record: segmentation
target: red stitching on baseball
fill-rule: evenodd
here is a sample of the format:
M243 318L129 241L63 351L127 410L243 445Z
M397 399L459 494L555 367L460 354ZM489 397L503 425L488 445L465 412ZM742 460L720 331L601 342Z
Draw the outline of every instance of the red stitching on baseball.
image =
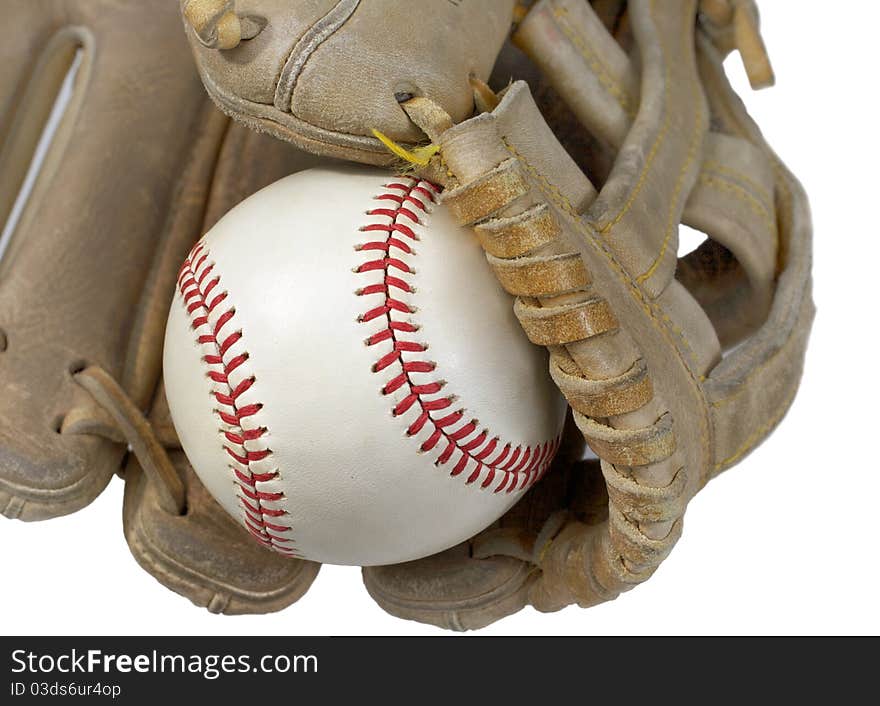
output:
M299 557L292 539L277 534L291 531L291 527L279 523L277 519L286 515L287 511L280 507L272 507L284 499L284 493L264 492L258 484L278 478L278 470L259 474L250 465L268 458L273 453L267 448L247 448L265 436L268 431L264 426L245 430L241 421L256 414L263 408L261 402L238 406L238 399L254 385L255 377L246 377L234 385L230 380L231 374L249 359L247 351L227 356L231 348L244 336L241 331L222 332L235 317L235 308L231 307L219 314L212 326L209 319L217 307L228 298L224 291L209 299L212 292L219 284L220 277L215 275L208 280L214 269L214 262L208 262L209 254L200 241L195 246L180 270L178 287L198 343L212 346L215 352L204 354L202 360L209 368L207 375L216 386L211 393L220 407L216 410L221 420L230 428L219 430L224 440L223 448L230 459L229 468L233 471L234 482L242 494L236 494L242 506L245 526L254 538L266 547L287 556Z
M480 488L488 488L500 473L501 478L493 492L521 490L533 484L545 474L561 442L561 435L536 447L504 444L495 459L487 461L502 442L483 428L473 439L466 439L478 430L479 420L472 419L455 428L465 417L465 410L448 411L455 402L452 396L428 399L424 396L438 394L446 383L443 379L420 384L414 383L409 374L435 372L436 363L426 360L403 360L402 353L424 353L428 348L425 343L407 339L404 335L418 332L418 325L392 318L396 312L406 315L415 314L414 309L392 295L392 289L411 294L415 291L404 277L415 273L406 262L391 255L394 250L406 255L415 255L413 247L399 236L418 242L416 231L400 220L404 217L416 225L419 221L416 212L427 213L439 190L434 184L411 177L400 177L409 183L394 182L386 185L386 191L376 196L377 200L395 202L396 208L379 207L368 211L367 215L392 220L367 223L359 231L369 233L384 233L384 239L359 243L355 249L362 252L376 251L381 257L361 264L354 271L358 273L383 272L383 280L355 291L358 296L383 294L382 302L366 311L358 318L363 324L384 317L387 326L365 339L367 347L391 341L391 350L378 358L372 367L374 373L399 365L401 372L383 385L382 394L389 395L403 388L407 394L391 408L394 415L399 416L418 406L420 413L406 431L412 437L427 427L434 429L420 447L422 453L440 449L435 465L440 466L453 463L450 475L459 476L473 462L474 468L464 481L472 485L487 471ZM443 411L443 416L436 418L432 414ZM398 277L393 270L404 274Z

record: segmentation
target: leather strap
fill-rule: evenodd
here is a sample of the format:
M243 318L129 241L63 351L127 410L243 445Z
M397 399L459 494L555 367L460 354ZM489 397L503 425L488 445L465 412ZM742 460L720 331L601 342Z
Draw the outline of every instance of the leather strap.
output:
M773 189L773 170L765 154L743 139L718 132L708 133L695 187L691 190L680 218L685 224L712 235L713 239L733 252L747 281L744 293L736 299L729 298L724 311L716 311L704 296L701 300L725 345L732 345L745 333L744 327L764 319L775 273L776 234ZM640 89L636 69L618 44L612 39L589 4L571 0L540 0L520 24L513 40L544 70L545 74L585 127L617 149L622 149L635 121ZM646 262L632 264L644 278L653 276L658 268L672 266L676 236L667 222L667 229L651 229L658 242L654 246L638 251L645 253ZM689 85L672 73L658 77L647 72L642 78L647 100L655 100L654 112L663 108L656 94L665 80L686 91ZM719 289L719 283L711 280L696 296ZM662 100L694 101L667 91ZM670 146L667 139L652 141L651 147ZM676 181L671 184L673 195L683 185ZM667 135L665 122L657 127L660 135ZM652 205L660 210L665 204L660 198ZM691 37L683 28L677 39ZM741 326L732 325L733 320L742 322Z
M104 370L97 366L91 366L74 374L75 381L89 392L103 409L109 413L120 431L132 448L146 474L155 485L160 505L168 514L183 515L185 510L185 493L183 484L147 419L113 378Z
M619 149L614 169L598 194L561 147L540 116L524 84L513 83L492 111L443 131L435 138L452 181L447 197L458 219L475 227L501 283L518 296L514 308L531 340L551 347L551 373L574 408L577 425L601 460L609 492L609 520L596 528L569 522L542 552L543 578L533 587L532 603L548 610L575 600L585 606L612 597L650 576L680 536L685 505L710 477L742 456L776 423L797 383L812 307L809 301L809 225L801 192L765 144L728 86L715 45L699 36L699 67L693 32L697 3L631 1L628 14L644 67L637 97L630 60L616 47L595 51L607 61L598 64L586 36L608 37L586 3L541 0L520 24L517 40L539 60L557 62L546 70L585 125ZM692 292L675 279L678 223L690 220L703 228L714 240L683 266ZM726 343L748 339L722 359L716 320ZM716 277L728 284L715 302L707 296ZM583 272L570 265L571 253L580 253ZM763 302L758 315L745 313L749 306ZM511 247L503 246L504 233L514 233ZM541 229L528 227L539 215ZM710 110L715 132L708 132Z
M764 439L782 418L795 396L802 372L808 339L815 312L812 296L812 229L808 201L802 186L766 143L758 127L746 113L727 80L722 66L723 58L707 35L697 35L699 67L714 118L725 129L749 141L762 152L773 167L779 229L779 271L772 303L765 322L751 338L733 351L714 369L705 386L716 431L715 459L712 474L718 473L739 461Z

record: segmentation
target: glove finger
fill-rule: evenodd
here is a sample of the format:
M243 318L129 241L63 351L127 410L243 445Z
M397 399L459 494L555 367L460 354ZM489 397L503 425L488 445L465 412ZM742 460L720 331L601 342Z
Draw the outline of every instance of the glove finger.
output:
M303 596L317 575L321 565L314 562L290 559L257 546L252 537L221 508L200 482L181 449L172 425L161 385L150 417L151 425L168 450L168 457L185 485L186 513L178 516L163 509L156 481L141 466L138 459L132 457L126 466L123 511L123 526L128 545L139 565L165 586L211 612L228 614L265 613L283 609Z
M585 606L610 599L649 578L680 537L685 505L708 479L740 458L773 428L791 402L799 377L813 309L809 294L809 220L802 192L769 150L730 89L712 49L698 33L699 63L693 61L693 44L680 41L681 27L693 27L695 3L673 7L630 4L628 12L643 61L637 121L607 130L606 140L624 145L598 195L560 147L522 83L514 83L491 112L446 130L432 122L431 112L415 100L401 105L439 146L439 157L460 182L443 197L460 221L474 225L504 287L518 296L516 312L531 341L550 347L552 375L575 410L575 421L599 457L610 498L607 521L593 529L572 523L548 547L532 600L543 609L554 609L573 601ZM715 321L730 315L721 301L714 315L676 279L677 229L693 199L705 199L706 168L732 177L722 187L734 196L712 195L715 206L705 210L718 239L737 253L750 279L765 280L772 271L776 243L791 243L768 316L749 328L750 339L723 358ZM757 209L759 192L784 194L784 216L773 220L768 208ZM550 32L538 32L548 51L566 44ZM551 23L575 14L554 14L544 2L534 6ZM747 207L766 222L766 229L742 217ZM708 267L690 277L699 287ZM611 114L587 100L601 119ZM723 211L732 214L733 226L722 225ZM738 228L748 232L753 242L735 234ZM719 154L726 164L708 166ZM544 206L553 209L554 219L545 218ZM589 5L559 2L586 11ZM730 168L741 157L743 170ZM573 242L580 258L570 258Z
M397 97L403 94L431 96L459 121L473 112L473 98L468 79L471 74L485 81L509 28L514 4L511 0L482 3L420 3L417 19L410 3L340 0L317 7L314 3L251 2L237 15L243 20L258 14L265 28L252 38L225 49L210 40L218 14L230 19L226 4L210 0L181 0L195 57L207 90L227 115L307 150L362 162L388 164L393 158L371 132L374 128L396 141L413 142L421 137L398 106Z
M582 473L573 473L570 455L583 447L582 438L571 425L565 435L566 441L549 472L512 508L492 527L471 540L446 551L420 560L396 565L363 568L363 580L369 594L383 609L395 616L458 631L478 629L520 610L527 604L532 584L538 579L540 573L535 564L518 550L520 545L531 547L551 516L581 493L576 487L582 483ZM490 547L501 551L488 556L479 553L481 548Z
M175 194L197 188L180 180L188 161L215 159L225 120L205 130L207 103L192 64L175 9L164 3L79 2L19 2L9 8L22 36L14 39L23 56L6 67L5 143L0 161L1 183L22 182L26 159L12 154L20 144L35 142L33 125L43 123L66 62L79 50L80 58L70 98L15 228L9 232L0 264L0 385L6 391L0 403L0 511L13 518L40 519L73 511L90 502L119 467L125 447L89 432L108 426L106 417L71 379L70 371L87 363L97 364L116 377L138 406L145 407L156 384L161 335L143 308L143 290L162 279L155 270L157 253L175 251L174 240L190 242L196 234L174 229L168 216Z
M186 514L179 517L163 508L157 474L149 474L149 459L131 460L125 470L124 528L129 547L140 566L165 586L213 612L232 614L278 611L299 599L310 586L321 566L317 563L291 559L262 549L247 532L222 509L201 484L181 450L161 385L154 400L150 416L152 432L160 439L185 486ZM187 229L193 239L210 228L224 214L254 192L280 178L326 161L232 123L224 131L212 173L196 179L196 163L190 162L188 183L202 185L188 196L198 207L194 226ZM165 288L155 286L146 292L153 302L148 308L157 312L163 327L169 300ZM163 256L172 263L162 271L176 273L183 253L168 252ZM174 213L185 214L188 210L179 206ZM128 439L134 449L144 446ZM187 251L193 242L182 243Z

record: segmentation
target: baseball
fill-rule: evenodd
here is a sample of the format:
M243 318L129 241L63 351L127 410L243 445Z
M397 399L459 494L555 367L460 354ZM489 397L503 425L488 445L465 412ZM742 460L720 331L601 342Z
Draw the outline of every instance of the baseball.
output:
M456 224L439 201L439 188L413 176L394 176L375 168L337 167L307 170L274 183L233 208L195 246L180 271L165 338L164 369L167 398L180 441L197 475L220 505L248 529L257 542L284 555L335 564L368 565L397 563L426 556L464 541L497 520L546 472L559 445L566 406L548 374L546 350L530 344L513 314L511 297L500 288L472 231Z

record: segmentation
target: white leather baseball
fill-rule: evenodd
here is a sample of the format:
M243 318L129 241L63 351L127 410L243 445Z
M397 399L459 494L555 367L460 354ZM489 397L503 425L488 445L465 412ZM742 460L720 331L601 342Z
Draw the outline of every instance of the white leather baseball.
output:
M369 168L337 167L308 170L276 182L235 207L200 240L182 268L167 325L164 355L166 394L181 443L198 476L218 502L266 546L287 555L338 564L372 565L402 562L435 553L467 539L502 516L547 469L559 443L566 405L548 375L546 352L528 342L513 314L511 297L500 289L472 232L455 224L430 183Z

